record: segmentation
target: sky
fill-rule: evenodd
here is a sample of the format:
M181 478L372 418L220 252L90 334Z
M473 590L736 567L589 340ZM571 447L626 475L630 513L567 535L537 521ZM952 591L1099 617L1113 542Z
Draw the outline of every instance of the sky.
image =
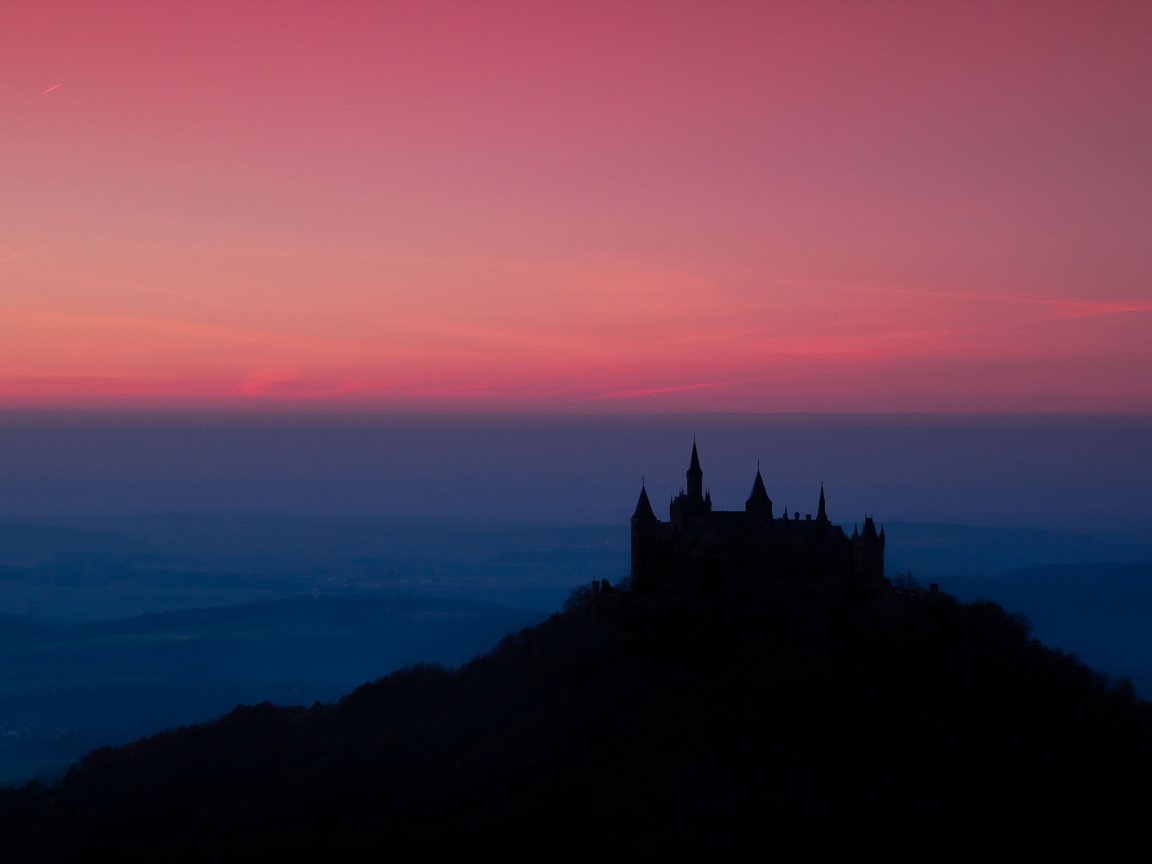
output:
M1083 415L918 415L738 414L507 416L388 414L164 413L0 411L0 522L107 516L118 532L135 530L134 523L173 515L285 516L335 524L363 519L423 523L613 525L625 532L643 483L659 518L666 519L671 498L683 489L691 450L696 443L706 486L718 510L742 510L758 469L777 513L814 513L823 487L830 518L850 528L871 514L883 525L903 521L1057 529L1140 541L1144 561L1152 556L1152 417ZM893 550L907 554L916 541L893 529ZM1106 560L1126 560L1120 544Z
M0 408L331 409L516 413L807 412L1152 412L1152 4L1140 2L416 2L74 2L0 0Z

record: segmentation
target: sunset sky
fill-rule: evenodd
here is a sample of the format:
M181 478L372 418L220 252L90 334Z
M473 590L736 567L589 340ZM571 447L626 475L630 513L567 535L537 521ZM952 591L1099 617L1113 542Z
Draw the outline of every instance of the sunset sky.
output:
M1152 411L1152 2L482 2L0 2L0 407L295 408L521 412L811 411Z

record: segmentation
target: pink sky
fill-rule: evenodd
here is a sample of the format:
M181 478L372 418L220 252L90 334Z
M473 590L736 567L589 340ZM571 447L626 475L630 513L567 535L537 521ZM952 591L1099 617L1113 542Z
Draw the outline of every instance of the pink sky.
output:
M6 2L0 3L0 407L322 407L504 411L1152 411L1152 4L1140 2L515 2Z

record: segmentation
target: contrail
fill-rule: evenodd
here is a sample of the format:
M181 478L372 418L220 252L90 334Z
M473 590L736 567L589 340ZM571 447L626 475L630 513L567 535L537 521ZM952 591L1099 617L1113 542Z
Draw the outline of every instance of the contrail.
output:
M40 95L45 95L56 90L61 87L61 83L55 83L42 91Z

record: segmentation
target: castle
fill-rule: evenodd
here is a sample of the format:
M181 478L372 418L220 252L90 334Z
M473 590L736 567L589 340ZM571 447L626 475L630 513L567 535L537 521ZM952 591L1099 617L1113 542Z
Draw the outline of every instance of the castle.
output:
M758 466L744 511L717 511L712 508L711 495L703 490L703 475L695 442L693 442L686 488L671 500L669 522L661 522L655 516L643 482L631 523L631 589L640 594L682 593L692 596L706 596L730 589L747 590L782 584L810 584L832 589L875 590L884 584L884 530L877 531L873 518L865 517L862 531L854 530L851 538L828 518L822 484L816 515L775 515Z

